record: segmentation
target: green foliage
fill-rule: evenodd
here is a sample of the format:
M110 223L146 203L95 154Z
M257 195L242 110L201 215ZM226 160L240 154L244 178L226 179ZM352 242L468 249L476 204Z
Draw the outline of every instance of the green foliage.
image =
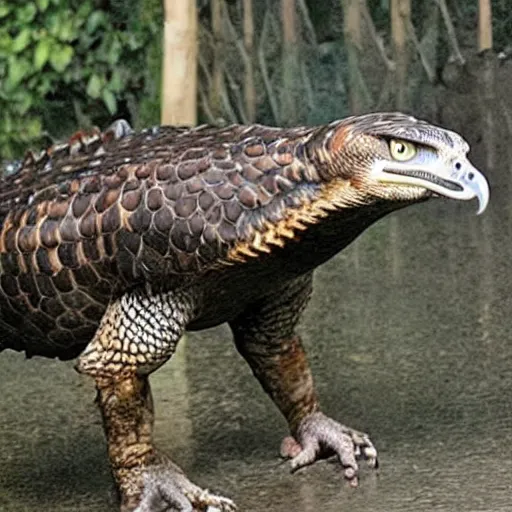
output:
M159 122L161 77L163 8L161 0L38 0L25 1L0 0L0 161L20 156L27 148L42 146L42 138L58 139L81 127L94 125L105 127L116 117L127 117L136 128ZM343 42L343 2L339 0L306 0L303 4L309 7L309 18L305 19L303 9L298 8L301 74L292 84L301 88L301 107L307 106L307 113L300 111L301 122L317 123L347 114L347 65ZM287 93L283 89L279 1L253 0L255 29L255 88L257 92L257 122L277 122L268 97L287 98ZM245 69L232 33L227 31L224 68L229 72L225 95L232 107L221 114L229 121L240 120ZM212 39L208 33L211 20L209 0L197 0L201 25L200 36L200 75L199 90L207 100L209 87L208 74L213 66ZM476 48L475 24L478 3L449 0L448 5L462 48ZM508 0L492 0L495 50L509 49L511 44L512 16ZM390 0L366 0L373 22L391 55L389 23ZM428 2L412 1L412 17L419 39L425 35L425 24L433 5ZM241 0L228 0L226 5L240 42L243 37ZM439 17L440 40L436 66L442 68L449 58L450 51L443 23ZM364 61L380 63L372 44L365 45ZM259 64L261 52L267 64L269 87L264 83ZM380 101L380 81L375 98L380 109L385 104ZM202 120L211 120L203 107ZM266 34L263 38L263 20L267 19ZM310 22L314 35L312 39L306 21ZM374 73L376 83L382 77Z
M129 16L121 17L118 9L101 10L100 5L106 3L93 0L36 0L32 2L9 3L0 0L0 159L8 159L17 156L28 147L38 144L43 135L59 136L77 126L96 124L103 126L116 114L133 117L129 104L136 105L143 96L148 78L146 50L160 44L161 8L153 1L153 18L148 18L147 11L129 6ZM153 79L159 81L159 73ZM142 0L134 3L141 6Z

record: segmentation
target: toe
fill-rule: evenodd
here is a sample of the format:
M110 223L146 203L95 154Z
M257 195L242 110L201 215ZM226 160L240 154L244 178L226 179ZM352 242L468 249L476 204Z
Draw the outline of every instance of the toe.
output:
M136 512L191 512L195 511L206 512L236 512L236 506L230 499L216 495L192 483L178 467L169 462L146 469L144 476L144 484L139 504L134 508L125 509Z
M366 434L349 428L326 416L320 412L316 412L305 418L299 427L297 434L298 443L293 444L288 441L286 446L283 442L282 452L289 453L296 449L296 445L302 446L303 450L292 458L292 471L313 463L319 458L335 454L338 458L344 470L344 476L350 481L351 485L357 486L358 465L357 460L363 458L367 460L369 466L375 469L378 465L376 449Z
M193 512L192 504L178 486L173 482L169 480L159 480L147 478L145 482L145 487L139 504L135 511L137 512L171 511L176 512Z
M377 451L370 439L368 435L357 431L352 431L348 433L350 433L356 452L356 456L360 456L367 460L368 467L374 468L378 467Z
M302 451L302 447L292 436L288 436L283 439L281 444L280 451L280 455L282 458L291 459L295 458Z
M199 496L192 497L195 506L201 510L206 510L209 512L235 512L237 508L234 502L227 498L213 494L206 490L202 490Z
M303 449L292 459L290 463L291 467L291 471L294 472L306 466L313 464L317 459L318 452L320 447L318 443L312 440L309 440L303 444Z

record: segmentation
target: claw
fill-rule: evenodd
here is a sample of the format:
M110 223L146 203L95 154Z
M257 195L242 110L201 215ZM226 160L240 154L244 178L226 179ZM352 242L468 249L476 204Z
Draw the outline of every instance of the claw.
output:
M208 490L204 489L199 496L196 501L196 503L204 507L207 512L236 512L237 508L234 502L228 498L223 497L212 494Z
M358 487L358 477L356 476L351 479L349 479L349 485L354 488Z
M319 449L319 445L309 444L303 444L304 447L300 453L295 457L291 461L291 471L294 472L306 466L313 464L316 460Z
M236 512L237 508L234 502L228 498L216 495L195 485L173 464L169 464L150 468L144 476L144 489L142 493L140 502L133 512L151 512L155 510L176 510L182 512L191 512L195 511L208 512Z
M345 468L344 475L347 480L353 480L357 475L357 471L356 469L352 467Z
M369 467L374 468L378 468L378 463L377 452L373 445L369 446L367 446L363 448L363 453Z
M281 448L282 456L291 458L291 469L293 473L301 468L314 463L318 459L324 457L326 453L335 453L344 469L344 476L354 488L358 486L358 468L357 459L366 458L369 468L378 468L377 452L368 435L348 428L318 412L310 415L303 419L297 431L296 439L289 437L284 439Z

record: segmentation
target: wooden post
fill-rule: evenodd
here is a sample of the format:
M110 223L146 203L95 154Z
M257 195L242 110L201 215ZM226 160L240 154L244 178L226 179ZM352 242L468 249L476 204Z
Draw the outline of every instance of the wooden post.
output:
M214 46L213 51L212 78L209 94L210 99L209 102L211 111L216 120L223 118L222 105L222 97L225 85L224 78L224 60L223 21L223 4L224 0L210 0L211 20L211 26Z
M161 120L162 124L181 125L195 125L197 121L197 56L198 36L196 2L189 0L165 0L164 7L165 18L164 23L164 35L162 93L162 105Z
M478 51L481 52L492 49L493 45L492 15L491 4L491 0L479 0L478 27Z
M243 19L244 41L244 45L247 55L247 59L245 71L245 82L244 87L245 107L248 121L252 123L255 121L256 115L256 95L254 81L254 32L253 9L252 0L243 0Z
M478 95L481 106L481 124L486 156L486 167L488 171L494 170L496 163L496 143L497 123L502 121L495 118L496 106L496 68L497 62L491 51L493 45L491 0L479 0L478 27L478 51L482 53L481 58L481 63L478 75L478 81L480 86Z
M283 87L281 93L281 118L279 122L288 125L293 125L297 123L299 118L298 105L299 100L298 96L299 66L299 62L297 30L297 21L295 0L281 0L281 15L283 34L283 56L282 65Z
M348 89L350 112L352 114L360 114L364 109L364 101L361 86L361 72L359 64L359 58L361 50L361 15L360 0L343 0L343 19L344 23L343 30L348 62Z
M409 56L408 39L407 35L408 31L408 26L411 21L411 5L410 0L391 0L391 27L393 46L394 60L396 64L395 81L396 94L395 99L395 107L399 110L405 110L408 105L407 75Z

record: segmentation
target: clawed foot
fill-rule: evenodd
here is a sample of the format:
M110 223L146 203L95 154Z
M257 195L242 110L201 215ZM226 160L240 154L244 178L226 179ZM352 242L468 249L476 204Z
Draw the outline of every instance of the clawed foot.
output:
M320 459L333 455L337 456L344 469L344 475L353 486L357 486L358 465L356 460L362 458L367 460L368 465L372 468L378 468L377 451L367 435L344 426L326 416L319 411L304 418L297 429L296 438L286 436L281 446L281 455L286 458L290 458L292 472L311 464Z
M212 511L219 512L236 512L236 506L230 499L210 493L208 490L203 489L192 483L178 467L169 461L164 463L153 466L144 470L143 477L143 489L138 505L132 506L128 503L124 503L121 508L122 512L206 512Z

